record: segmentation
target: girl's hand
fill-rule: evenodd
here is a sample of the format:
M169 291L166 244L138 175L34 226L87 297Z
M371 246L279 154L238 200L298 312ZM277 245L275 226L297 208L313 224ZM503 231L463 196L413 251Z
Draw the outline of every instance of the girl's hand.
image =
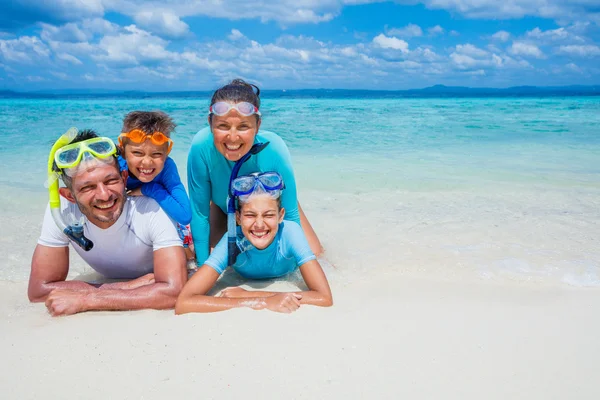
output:
M297 310L300 306L300 300L302 297L302 295L295 293L281 293L266 298L264 299L266 303L266 308L272 311L284 313L291 313Z

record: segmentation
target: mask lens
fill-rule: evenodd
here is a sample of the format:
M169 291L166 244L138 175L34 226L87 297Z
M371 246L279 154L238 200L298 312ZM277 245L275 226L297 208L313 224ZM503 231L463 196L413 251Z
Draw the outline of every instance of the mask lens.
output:
M111 144L105 141L101 142L99 142L91 144L88 144L88 148L94 152L98 155L107 155L111 152L112 148Z
M252 176L245 176L238 178L233 181L232 186L233 191L238 193L240 194L247 193L253 190L255 182L255 178Z
M280 175L275 173L266 173L259 176L258 179L263 186L267 189L272 190L277 189L281 189L282 184L282 180Z
M227 113L231 108L229 104L225 102L218 102L214 104L213 103L212 109L214 114L221 116L227 114Z
M80 152L80 148L79 147L71 149L58 153L55 160L60 169L62 165L63 166L67 166L75 163L78 159Z
M254 106L250 103L246 102L242 102L237 104L237 109L240 113L241 114L245 116L249 116L254 114Z

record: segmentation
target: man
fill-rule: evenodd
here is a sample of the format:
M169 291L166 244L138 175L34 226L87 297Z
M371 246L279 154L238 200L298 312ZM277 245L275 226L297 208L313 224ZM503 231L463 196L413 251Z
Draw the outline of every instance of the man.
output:
M186 280L186 258L178 233L174 224L154 200L147 197L128 197L124 189L128 171L120 171L118 161L114 153L114 144L108 139L101 143L94 142L98 136L91 130L79 132L69 145L69 152L64 151L66 160L71 157L69 168L63 167L61 175L66 187L60 188L62 215L70 216L70 220L77 221L84 215L87 219L84 228L84 235L93 242L92 250L86 251L65 234L54 219L58 213L53 214L50 207L46 210L41 234L32 258L28 295L31 302L44 302L52 316L67 315L90 310L128 310L149 308L158 309L173 308L178 295ZM91 267L108 278L133 279L128 281L106 284L97 287L81 281L65 281L69 268L69 243ZM95 154L94 148L106 149L112 145L110 155Z

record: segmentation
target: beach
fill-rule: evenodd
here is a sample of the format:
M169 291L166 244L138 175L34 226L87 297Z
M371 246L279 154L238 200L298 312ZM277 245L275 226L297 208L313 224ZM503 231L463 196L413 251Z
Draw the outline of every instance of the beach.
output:
M303 307L291 316L243 309L208 315L175 316L172 311L97 312L52 319L41 304L30 304L25 296L29 267L47 200L44 171L48 146L70 126L91 127L115 139L124 113L133 109L161 109L170 113L178 124L173 155L185 183L187 150L194 133L205 125L207 99L52 99L0 100L0 112L5 122L0 164L6 172L0 180L1 221L0 299L1 349L6 367L0 379L6 398L158 398L188 395L216 399L247 395L268 398L325 398L528 399L600 398L594 362L600 357L598 313L600 309L600 169L600 98L404 99L265 99L263 129L275 131L285 139L292 153L302 206L327 250L321 261L331 284L335 303L332 308ZM84 279L95 277L89 267L73 256L69 278ZM298 278L271 282L272 289L292 290Z

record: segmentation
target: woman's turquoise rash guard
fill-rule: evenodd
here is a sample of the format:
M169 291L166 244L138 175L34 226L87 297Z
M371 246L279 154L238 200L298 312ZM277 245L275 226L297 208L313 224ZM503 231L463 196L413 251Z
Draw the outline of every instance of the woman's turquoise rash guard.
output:
M188 188L192 209L191 229L195 248L197 265L202 265L209 255L209 239L210 227L209 223L210 201L216 204L223 212L227 213L226 201L228 194L228 188L231 172L235 162L229 161L216 149L210 127L206 127L197 133L192 142L188 157ZM258 154L251 156L249 160L244 163L239 172L239 176L256 172L277 171L283 178L286 188L282 192L282 206L286 209L285 218L300 224L295 177L293 171L290 153L282 138L276 134L268 131L260 130L254 139L254 143L263 142L271 142L268 146Z

